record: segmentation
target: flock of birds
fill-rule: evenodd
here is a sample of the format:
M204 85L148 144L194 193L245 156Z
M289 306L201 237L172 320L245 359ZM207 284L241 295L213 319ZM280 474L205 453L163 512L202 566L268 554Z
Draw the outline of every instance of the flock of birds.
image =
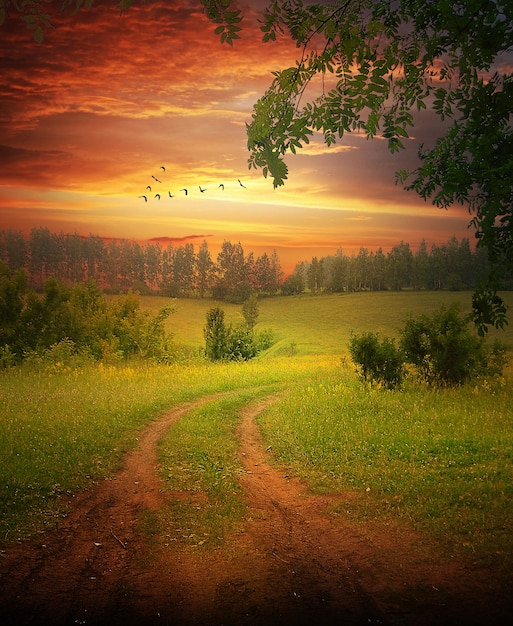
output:
M148 184L146 188L145 193L137 197L142 199L146 202L148 202L149 194L153 193L152 189L152 185ZM151 175L151 177L155 183L159 184L163 184L163 181L155 175ZM184 194L186 197L189 193L189 188L183 188L178 191L185 193ZM158 192L153 195L156 200L161 200L161 193ZM198 186L200 193L204 193L208 190L200 185ZM224 191L225 187L224 183L220 183L217 188ZM242 183L240 179L237 179L238 183L242 188L246 189L247 187ZM169 191L168 192L169 199L176 196ZM166 170L165 166L161 166L162 173L165 174Z

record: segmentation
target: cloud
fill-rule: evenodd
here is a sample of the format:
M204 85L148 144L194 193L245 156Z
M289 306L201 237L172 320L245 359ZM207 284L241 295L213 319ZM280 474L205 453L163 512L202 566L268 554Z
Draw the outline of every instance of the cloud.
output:
M0 144L0 160L3 164L0 170L0 180L4 184L15 186L48 186L53 178L53 171L48 170L48 162L58 166L64 170L69 163L70 153L63 150L38 148L33 149L29 149Z
M239 0L246 14L241 38L233 47L221 45L212 25L198 9L198 2L154 0L150 3L137 3L121 16L114 4L96 2L92 10L54 15L55 28L48 30L43 45L35 45L25 24L10 22L2 27L0 42L2 106L0 110L0 171L2 224L45 225L58 229L101 232L108 236L177 243L208 238L212 246L226 238L251 243L252 247L280 246L289 250L325 250L352 242L371 247L384 241L413 238L426 231L446 241L445 233L461 232L466 217L451 208L452 221L444 219L432 207L393 184L395 170L416 167L416 149L413 140L399 155L391 156L384 141L363 141L364 137L349 134L328 149L317 133L297 156L286 156L290 176L285 187L274 190L270 179L263 180L260 170L249 170L245 124L251 119L252 105L271 83L273 70L291 66L300 52L286 35L271 44L262 45L257 12L265 6L264 0ZM144 203L139 197L163 164L167 167L161 190L176 193L176 198ZM439 120L432 114L421 114L415 132L420 141L431 142L440 130ZM188 185L197 192L185 198L176 191ZM226 191L210 195L221 181ZM208 194L197 193L199 184L210 189ZM245 181L247 190L238 187L237 177Z
M359 149L358 146L343 144L333 144L329 146L322 142L311 142L305 145L296 153L300 156L316 156L328 154L331 155L339 153L348 153Z
M192 242L199 239L206 239L213 236L209 234L210 235L188 235L180 237L175 237L163 236L155 237L148 239L148 243L155 243L168 244L181 243Z

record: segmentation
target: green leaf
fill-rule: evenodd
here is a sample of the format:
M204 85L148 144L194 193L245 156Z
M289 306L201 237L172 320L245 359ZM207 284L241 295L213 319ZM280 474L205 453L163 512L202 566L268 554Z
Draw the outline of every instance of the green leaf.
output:
M408 138L409 136L408 132L402 127L400 126L396 126L395 130L396 134L403 137Z
M404 148L404 146L400 140L396 137L392 137L388 139L388 143L389 151L393 154Z
M226 11L224 15L225 19L228 23L233 23L240 22L242 18L240 16L240 11Z

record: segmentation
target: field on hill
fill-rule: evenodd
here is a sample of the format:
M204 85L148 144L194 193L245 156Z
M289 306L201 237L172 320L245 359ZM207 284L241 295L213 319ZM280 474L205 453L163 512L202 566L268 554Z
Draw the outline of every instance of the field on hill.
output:
M61 362L39 369L24 367L0 372L0 458L1 541L7 551L10 544L61 526L74 505L75 495L87 491L118 472L125 454L136 447L142 431L172 408L202 400L162 435L158 448L159 473L166 494L183 494L140 516L138 525L156 547L175 546L206 550L224 545L248 521L248 506L239 484L245 472L238 449L241 413L250 402L273 398L257 416L270 463L285 475L300 478L312 493L333 497L330 514L354 524L404 525L444 552L493 570L493 576L505 584L513 555L513 481L511 473L513 442L512 365L501 379L480 381L457 389L431 390L409 379L402 391L393 392L361 384L346 351L350 333L371 330L394 336L409 314L417 315L459 301L464 311L470 309L470 293L415 293L411 292L268 298L261 301L258 329L272 328L275 345L253 361L241 363L208 363L199 358L207 309L218 304L234 324L242 321L241 306L197 300L174 300L176 310L166 322L177 344L186 346L193 356L189 362L167 365L139 362L74 367ZM171 299L144 297L141 306L155 312ZM513 345L513 327L492 334ZM511 293L505 299L513 305Z

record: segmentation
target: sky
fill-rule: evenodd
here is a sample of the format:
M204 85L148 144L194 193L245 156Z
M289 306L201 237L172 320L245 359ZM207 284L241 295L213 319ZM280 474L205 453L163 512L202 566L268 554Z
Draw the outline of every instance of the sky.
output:
M440 131L439 121L429 111L420 118L406 149L395 155L389 153L385 141L352 134L328 149L318 135L296 155L287 156L289 175L285 186L276 189L260 170L249 170L245 124L251 120L252 106L271 83L273 71L293 65L299 52L288 38L263 45L254 10L261 2L239 2L245 13L242 36L233 46L222 45L197 1L155 1L136 5L121 15L112 2L97 1L91 10L56 16L41 45L34 42L26 26L10 18L0 29L0 228L28 231L35 227L48 227L51 231L117 238L199 245L206 240L214 258L223 241L240 242L246 253L278 253L284 271L289 273L297 262L336 253L340 247L347 254L357 253L360 247L388 250L403 240L416 249L423 238L429 245L445 243L452 236L474 240L466 207L437 208L395 184L395 171L416 166L419 141L430 142Z

